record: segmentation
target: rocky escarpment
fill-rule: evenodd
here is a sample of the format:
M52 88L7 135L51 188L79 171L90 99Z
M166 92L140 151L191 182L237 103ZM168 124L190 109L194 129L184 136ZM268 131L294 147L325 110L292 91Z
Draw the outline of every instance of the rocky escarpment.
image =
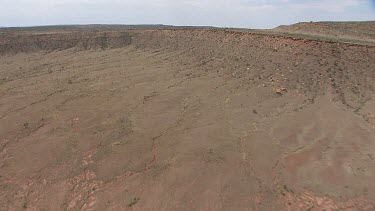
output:
M77 48L78 50L115 48L123 47L131 44L132 39L128 32L71 32L67 33L53 33L45 34L9 33L0 35L0 54L10 54L24 52L30 52L42 50L46 51L63 50L71 48Z
M140 49L149 49L164 52L175 52L181 56L180 63L195 63L199 68L194 71L193 76L203 75L213 71L224 77L235 78L243 85L252 84L272 88L276 90L282 88L289 91L295 90L308 97L312 103L317 97L328 93L333 94L333 99L341 102L353 110L359 110L363 104L371 99L375 92L375 86L373 82L375 78L375 47L371 46L341 43L307 39L268 34L261 34L250 31L244 31L213 29L166 29L110 31L81 31L75 32L38 34L32 33L10 33L0 35L0 54L9 54L23 52L63 50L73 48L78 50L97 49L120 48L130 46ZM189 62L186 58L190 58Z
M250 32L227 30L210 30L176 29L164 30L141 32L134 40L134 44L139 48L150 48L162 51L177 51L194 59L206 71L216 71L223 76L239 79L240 83L244 85L249 84L271 87L275 89L283 87L290 91L295 90L307 96L313 102L317 96L325 94L333 94L333 99L341 102L353 109L358 109L375 94L375 86L373 82L375 78L375 47L369 46L314 40L273 35L259 34Z

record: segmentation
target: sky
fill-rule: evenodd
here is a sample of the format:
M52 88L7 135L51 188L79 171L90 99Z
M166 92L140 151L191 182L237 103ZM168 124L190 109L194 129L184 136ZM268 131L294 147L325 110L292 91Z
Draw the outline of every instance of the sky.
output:
M27 26L73 24L156 24L233 27L261 29L268 28L300 22L313 21L356 21L375 20L375 0L252 0L0 0L0 26Z

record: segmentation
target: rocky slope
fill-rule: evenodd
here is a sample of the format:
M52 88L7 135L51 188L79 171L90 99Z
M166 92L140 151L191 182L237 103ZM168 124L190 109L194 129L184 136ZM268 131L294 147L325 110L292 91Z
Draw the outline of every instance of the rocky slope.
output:
M334 40L350 42L360 42L372 44L372 46L375 41L375 21L369 21L365 22L303 22L291 25L283 26L279 26L271 31L278 32L282 32L292 34L297 34L323 38Z
M5 210L125 210L352 210L374 210L375 141L375 47L231 30L203 29L135 29L123 31L95 31L52 33L25 33L0 35L0 207Z

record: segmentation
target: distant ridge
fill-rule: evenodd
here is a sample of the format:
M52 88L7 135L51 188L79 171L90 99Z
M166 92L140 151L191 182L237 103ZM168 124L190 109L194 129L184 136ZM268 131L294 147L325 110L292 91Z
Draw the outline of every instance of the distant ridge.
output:
M351 21L349 22L302 22L290 25L282 25L273 29L260 29L238 28L219 27L207 26L179 26L159 24L135 24L131 25L115 24L92 24L53 25L39 26L17 27L0 27L0 32L2 35L10 33L31 33L40 34L53 33L82 32L93 31L100 32L113 31L142 30L167 29L208 29L238 31L243 31L258 34L275 35L279 36L292 37L306 39L319 40L331 42L349 43L354 44L375 46L375 21Z
M118 31L116 30L138 29L155 29L178 28L204 28L211 29L216 28L218 27L206 26L179 26L159 24L141 24L131 25L111 24L90 24L86 25L54 25L38 26L16 27L5 27L1 29L1 31L6 32L20 32L25 31L29 32L42 31L78 31L90 29L91 30L93 29L101 31L102 30L111 30Z
M302 22L290 25L283 25L270 30L275 32L280 33L292 35L301 35L312 36L340 41L340 40L368 42L375 42L375 21L351 21L347 22Z

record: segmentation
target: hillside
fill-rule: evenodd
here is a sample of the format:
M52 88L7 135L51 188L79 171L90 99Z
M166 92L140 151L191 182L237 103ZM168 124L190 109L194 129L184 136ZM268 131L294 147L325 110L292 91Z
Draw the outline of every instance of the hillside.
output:
M322 39L326 39L338 41L351 42L375 43L375 21L369 21L365 22L303 22L287 26L280 26L270 31L278 32L285 34L296 34L308 36L315 37Z
M370 210L375 208L375 184L372 180L375 176L375 47L363 44L358 45L251 31L197 28L96 30L53 32L6 32L0 36L0 206L5 210L19 210L25 208L32 210L256 210Z

